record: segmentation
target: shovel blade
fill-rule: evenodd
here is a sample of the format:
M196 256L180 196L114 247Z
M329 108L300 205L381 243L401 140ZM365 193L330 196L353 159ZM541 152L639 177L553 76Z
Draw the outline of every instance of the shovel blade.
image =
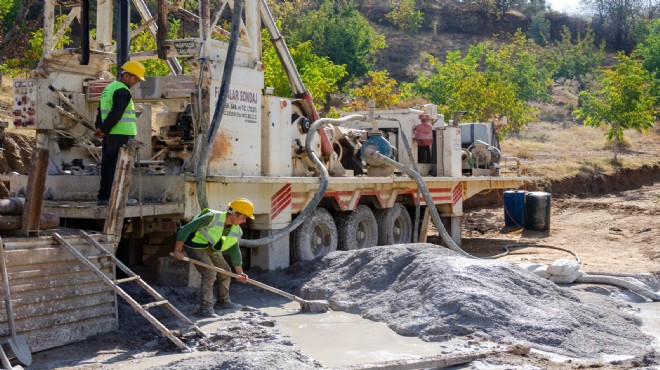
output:
M8 342L13 353L17 360L28 367L32 362L32 358L31 353L24 336L17 336L12 338L8 338Z

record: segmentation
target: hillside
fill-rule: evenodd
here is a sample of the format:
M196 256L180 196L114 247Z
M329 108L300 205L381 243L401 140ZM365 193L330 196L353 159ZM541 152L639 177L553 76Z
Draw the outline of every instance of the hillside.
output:
M596 129L584 126L575 121L570 111L577 105L577 85L570 81L561 81L552 87L552 102L535 105L540 111L537 121L527 126L518 134L503 139L501 144L505 156L513 156L522 160L527 175L544 177L545 181L540 187L568 193L575 189L585 189L589 187L574 184L561 186L560 183L573 179L581 183L629 169L636 170L656 167L651 171L642 171L640 175L660 182L660 127L645 133L639 133L633 130L626 131L626 139L618 154L621 164L617 166L612 164L613 152L611 146L604 138L604 128ZM0 121L11 122L12 93L11 80L4 76L0 90ZM455 45L462 45L467 39L459 39L451 42ZM600 192L616 190L616 187L604 187ZM31 136L33 131L18 131ZM408 67L412 72L416 67ZM509 160L508 165L516 164ZM25 158L26 164L30 158ZM618 180L615 185L622 182Z

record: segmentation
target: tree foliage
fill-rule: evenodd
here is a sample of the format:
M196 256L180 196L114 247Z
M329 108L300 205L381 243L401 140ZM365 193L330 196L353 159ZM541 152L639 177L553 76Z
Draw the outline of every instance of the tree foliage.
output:
M417 34L421 28L424 21L424 14L419 10L415 9L416 0L390 0L390 3L392 10L384 16L389 20L402 31L403 31L407 34L412 35Z
M290 47L289 50L300 74L303 82L317 102L326 103L325 97L330 93L336 91L339 80L346 75L346 68L342 65L336 65L328 57L319 57L312 52L311 41L298 44L296 47ZM268 39L264 33L262 49L263 53L262 61L265 67L264 77L266 86L274 88L274 93L279 96L292 96L292 92L288 78L277 56L275 49L271 44L267 42Z
M340 86L345 86L350 80L365 76L375 65L375 54L377 50L386 47L384 36L380 35L356 8L351 0L341 4L326 0L320 6L317 10L309 12L301 21L297 29L287 28L291 36L292 46L310 40L316 55L327 57L336 65L345 65L347 74L340 82Z
M544 46L550 39L550 22L545 16L545 12L541 11L535 14L531 17L530 24L529 28L527 32L528 37L533 40L539 45Z
M628 52L632 51L635 41L635 31L643 20L647 17L652 18L655 11L657 17L658 5L656 1L638 0L582 0L582 3L588 6L592 13L591 23L594 29L599 35L607 40L609 44L616 50L624 50Z
M651 75L653 78L653 82L651 94L656 97L656 106L660 106L660 19L655 19L645 23L644 27L642 27L639 38L640 40L635 50L635 55L639 56L642 60L643 66Z
M583 105L573 113L579 118L584 118L584 124L592 127L609 126L605 134L606 140L619 142L623 140L625 130L632 129L642 132L653 127L653 104L655 99L651 94L651 77L648 71L644 69L640 60L627 56L621 51L616 58L618 63L611 69L604 69L599 76L600 90L594 91L581 91L580 96ZM614 145L614 157L616 161L616 149L619 145Z
M508 126L502 129L501 134L520 128L533 120L536 111L516 96L518 88L512 80L503 75L503 72L492 69L485 71L480 64L486 52L484 44L478 44L470 47L466 56L462 58L459 51L448 52L445 64L431 56L427 57L434 71L428 76L419 76L413 84L413 90L439 106L439 110L446 116L450 116L459 111L465 111L464 120L483 121L502 116L508 116Z
M397 104L401 98L400 94L396 91L397 81L389 77L388 71L383 70L381 71L373 71L369 72L367 81L360 87L356 88L351 91L351 95L355 98L354 102L349 107L350 110L359 110L366 109L369 101L375 101L376 108L383 109L391 107Z
M155 50L157 46L156 44L156 40L149 31L143 31L133 39L130 41L130 49L131 53L151 50ZM170 70L167 64L164 60L156 59L152 59L143 61L142 62L146 69L148 76L164 76L169 75ZM169 21L168 38L175 38L180 29L181 21L176 19L170 19ZM138 28L139 25L130 23L131 30Z
M603 61L605 56L604 49L604 42L599 46L596 45L595 37L593 31L588 27L583 37L579 32L576 36L575 42L572 41L572 36L568 27L564 26L561 35L561 41L555 42L551 48L547 59L550 64L554 66L555 72L553 78L559 78L576 79L580 84L581 88L585 89L584 77L589 73L595 70Z
M14 0L0 0L0 23L4 26L1 28L5 29L10 23L9 22L5 22L5 17L9 14L11 13L14 8Z
M552 72L543 59L543 50L531 40L526 38L522 31L518 30L515 34L502 42L487 42L484 50L486 71L491 75L496 75L504 81L509 81L515 85L515 98L525 101L537 100L547 102L550 98L548 90L552 82Z

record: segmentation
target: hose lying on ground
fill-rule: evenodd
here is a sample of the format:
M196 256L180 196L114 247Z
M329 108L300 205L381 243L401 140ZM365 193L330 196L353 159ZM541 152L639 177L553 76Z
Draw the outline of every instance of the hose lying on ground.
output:
M545 268L539 266L533 272L543 277L548 278L556 283L588 283L612 285L628 289L642 296L655 301L660 301L660 294L654 292L650 290L622 279L610 276L600 275L587 275L579 269L581 261L578 255L569 249L546 245L541 245L521 244L504 246L505 252L495 256L485 258L489 259L502 257L509 253L509 248L526 246L533 247L550 248L565 251L572 254L577 260L575 264L569 268L565 268L562 274L553 274L550 272L552 265ZM395 161L382 155L379 151L369 148L365 152L369 157L377 159L388 165L401 170L415 180L421 190L427 205L433 205L432 197L421 177L418 173ZM468 258L478 258L467 253L455 243L446 230L440 219L436 207L431 206L430 208L433 222L438 230L441 238L450 249ZM554 262L559 265L565 264L562 259Z

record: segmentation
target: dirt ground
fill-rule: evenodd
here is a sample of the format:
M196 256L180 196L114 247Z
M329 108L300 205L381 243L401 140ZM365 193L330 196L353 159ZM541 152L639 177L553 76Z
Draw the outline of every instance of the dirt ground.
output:
M263 369L267 368L290 369L321 368L321 364L299 349L299 345L282 333L276 319L262 312L263 306L283 304L281 299L267 300L255 303L255 297L263 297L263 291L239 284L232 284L232 294L236 301L249 304L242 310L226 312L218 319L199 319L194 316L196 291L189 288L158 287L159 291L211 335L207 341L187 336L186 342L198 350L193 354L182 354L145 321L139 317L123 302L120 306L121 330L82 342L35 354L35 364L28 369L57 369L78 370L123 368L128 369ZM635 189L587 197L564 196L553 199L550 232L522 231L504 227L503 208L499 205L466 211L463 230L463 249L476 256L488 256L500 253L505 245L530 244L542 244L569 249L579 256L584 271L590 273L605 272L637 275L652 274L656 282L660 272L660 182ZM616 369L649 368L660 365L659 356L604 362L600 360L580 361L568 360L552 361L539 352L530 352L523 350L493 355L474 365L462 365L462 369L515 368L564 369L599 368ZM296 293L309 276L305 266L293 267L286 271L252 274L254 278ZM529 246L525 248L512 248L511 252L504 260L547 264L559 258L573 258L568 252ZM439 239L435 230L430 230L428 241L438 243ZM590 289L576 285L574 289Z
M472 254L482 256L501 253L505 245L528 245L523 248L513 248L506 260L536 263L550 263L558 258L573 258L568 252L544 248L534 248L533 245L549 245L568 249L576 252L582 262L582 268L585 272L650 273L660 276L660 182L636 189L586 197L568 196L551 200L551 220L549 232L530 231L504 227L504 212L501 206L472 210L465 216L463 228L463 249Z

